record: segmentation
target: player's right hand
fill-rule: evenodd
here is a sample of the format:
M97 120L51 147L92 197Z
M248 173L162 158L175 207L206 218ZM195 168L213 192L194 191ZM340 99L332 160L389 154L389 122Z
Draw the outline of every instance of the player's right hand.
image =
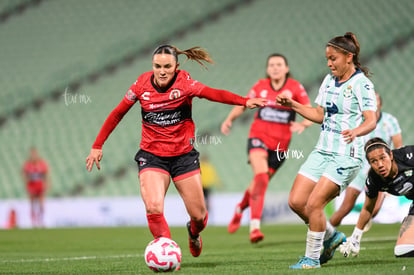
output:
M103 156L102 150L100 149L91 149L91 151L89 155L86 159L86 167L89 172L92 170L94 163L95 163L98 169L99 170L100 170L100 166L99 162L100 162Z
M347 241L339 246L340 253L343 254L344 257L348 257L350 256L355 257L359 255L360 247L360 243L356 240L354 238L350 237Z
M230 129L232 126L232 121L227 119L227 120L224 121L221 126L221 132L225 135L229 135L231 131Z
M249 108L250 109L261 107L267 106L266 105L268 100L264 98L251 98L247 100L245 107Z

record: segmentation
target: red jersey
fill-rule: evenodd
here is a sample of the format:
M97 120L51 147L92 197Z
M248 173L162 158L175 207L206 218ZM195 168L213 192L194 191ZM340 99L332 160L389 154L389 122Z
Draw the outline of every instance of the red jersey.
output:
M273 88L271 84L271 80L268 78L259 80L248 93L248 98L265 98L269 100L265 107L259 108L255 115L255 118L250 128L249 138L257 138L263 141L267 147L271 150L287 151L291 139L290 122L295 120L296 113L292 108L276 105L276 96L282 93L290 93L293 99L298 102L305 105L310 104L310 101L304 87L297 81L288 77L286 82L280 90L276 91Z
M37 162L28 161L24 164L23 168L23 172L27 178L26 187L29 194L34 195L40 195L44 193L46 189L46 177L48 170L48 166L46 162L42 160L35 161Z
M104 123L92 147L94 149L101 149L104 143L110 134L123 117L134 104L137 100L141 103L142 123L142 136L140 148L144 150L159 156L169 157L182 155L192 150L195 139L195 127L192 118L192 100L195 96L217 102L234 105L240 105L245 106L248 99L225 90L213 89L198 82L192 79L186 71L178 70L168 86L162 89L155 84L154 80L154 76L152 71L142 74L130 88L125 96L115 109L113 110Z
M29 161L25 162L24 166L23 167L23 172L28 180L28 183L39 182L45 183L46 175L48 171L48 167L47 163L43 160L39 160L35 162Z

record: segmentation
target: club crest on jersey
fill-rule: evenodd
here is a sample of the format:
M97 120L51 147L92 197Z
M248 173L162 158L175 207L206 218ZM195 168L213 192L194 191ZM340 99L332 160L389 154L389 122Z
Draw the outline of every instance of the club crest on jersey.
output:
M408 177L411 177L413 174L413 170L408 170L403 173Z
M352 95L352 86L350 85L344 90L343 94L345 98L350 98Z
M173 100L178 98L182 95L181 94L180 90L176 89L175 89L171 91L169 97L170 100Z

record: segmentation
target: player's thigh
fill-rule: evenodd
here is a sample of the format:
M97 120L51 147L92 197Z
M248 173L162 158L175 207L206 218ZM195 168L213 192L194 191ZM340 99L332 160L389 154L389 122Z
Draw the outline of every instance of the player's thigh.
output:
M333 199L337 196L338 196L340 190L339 186L326 177L322 176L313 189L308 199L307 207L308 207L310 211L314 210L315 209L322 209Z
M207 211L206 208L204 198L200 173L198 173L182 179L180 179L175 181L174 183L178 192L182 198L186 208L188 212L192 219L200 220L204 219Z
M143 169L139 175L140 190L142 198L144 202L147 212L152 213L159 213L163 212L164 204L164 198L169 186L170 178L169 173L160 171L156 171L149 169Z
M305 207L307 203L308 199L314 188L316 184L314 181L305 176L301 174L298 174L295 179L290 192L289 195L289 205L294 209L299 210L303 210Z
M253 170L254 174L267 173L269 169L268 164L268 153L265 149L257 148L249 151L249 161Z

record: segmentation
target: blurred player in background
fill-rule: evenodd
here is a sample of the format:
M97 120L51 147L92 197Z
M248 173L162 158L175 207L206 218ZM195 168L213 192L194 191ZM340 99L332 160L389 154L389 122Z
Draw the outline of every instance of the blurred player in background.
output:
M228 226L228 232L233 233L237 231L240 226L243 211L250 206L250 242L256 243L264 239L264 235L260 230L260 225L263 209L266 190L270 179L285 160L286 153L293 132L301 133L304 129L312 124L312 121L305 120L300 123L295 123L295 117L296 113L291 108L275 104L276 96L283 93L287 95L302 104L310 106L310 101L306 92L302 85L297 81L291 78L286 57L280 54L272 54L267 58L266 70L267 78L259 80L251 89L248 94L248 98L263 98L267 100L266 106L261 108L256 112L255 117L250 130L247 149L249 154L249 162L254 173L254 177L247 188L241 201L237 205L234 215ZM222 124L221 129L223 134L228 135L233 122L236 119L247 109L243 106L235 106Z
M199 233L206 227L208 216L203 195L200 173L199 154L193 147L195 140L195 127L191 113L193 97L197 97L228 104L245 106L251 108L262 106L265 100L260 99L248 99L224 90L212 89L191 78L188 72L179 69L178 55L183 54L189 59L194 60L204 66L203 61L212 63L209 53L201 48L195 47L182 51L172 45L161 45L155 49L152 59L153 70L140 75L137 80L130 88L123 99L107 118L98 135L86 160L86 167L90 172L94 164L100 169L99 163L102 158L102 147L107 138L128 111L138 100L141 104L142 124L142 135L140 149L134 157L138 164L141 195L145 204L149 228L154 238L161 237L171 238L170 230L164 216L164 198L169 186L170 176L183 200L191 220L187 223L190 251L195 258L200 255L202 248L202 242Z
M204 197L206 205L207 210L210 212L210 197L212 189L214 186L218 186L220 184L220 180L214 166L210 161L208 155L205 153L201 155L200 162L200 171L203 190Z
M305 256L296 264L289 267L293 269L319 268L321 263L328 261L332 257L335 250L346 238L343 234L334 230L327 222L324 210L325 206L350 184L359 171L363 158L363 136L374 130L376 123L376 99L373 85L367 77L368 69L362 68L359 59L360 46L354 34L349 32L342 36L335 37L328 42L325 49L327 64L331 71L322 82L316 101L317 107L305 106L282 94L277 97L277 101L284 106L288 106L309 120L322 124L320 136L316 146L300 169L291 189L289 197L289 206L308 226Z
M359 255L361 238L362 238L364 228L371 219L380 192L386 192L396 196L404 196L410 200L414 200L414 190L413 186L414 178L414 146L406 146L399 149L391 150L388 144L380 138L373 138L368 141L365 146L366 156L371 168L366 179L365 201L357 223L352 234L345 243L340 246L339 251L346 257ZM414 203L412 203L409 210L408 214L403 221L394 251L395 257L414 257Z
M382 105L382 100L378 93L376 93L377 107L376 116L377 120L376 127L372 132L363 137L364 143L374 137L379 137L386 141L390 147L399 148L403 145L401 130L398 121L395 117L388 113L381 111ZM329 220L330 225L336 227L340 225L344 217L352 210L359 195L364 190L365 184L365 180L370 166L366 159L364 159L362 168L357 176L346 189L344 199L341 205L335 213L333 213ZM384 193L380 192L378 200L372 216L375 217L380 209L385 197ZM369 230L368 226L365 230Z
M49 170L47 162L40 157L36 148L30 148L30 153L29 157L24 164L22 170L22 174L30 200L30 210L32 226L35 227L44 227L44 208L45 194L48 189L50 189L50 183Z

